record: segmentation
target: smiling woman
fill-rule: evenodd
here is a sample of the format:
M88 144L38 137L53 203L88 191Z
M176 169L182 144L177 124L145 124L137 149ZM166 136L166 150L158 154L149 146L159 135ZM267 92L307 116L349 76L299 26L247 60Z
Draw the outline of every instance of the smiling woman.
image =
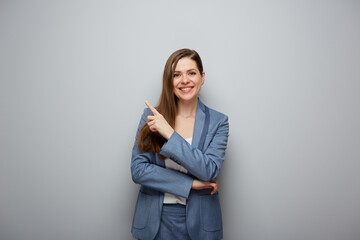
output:
M205 80L205 73L198 70L196 62L190 58L186 57L179 60L176 66L174 73L173 81L174 89L174 93L181 104L186 104L186 102L195 101L200 90Z
M133 181L141 185L136 205L132 227L132 233L135 238L142 239L222 239L222 223L221 210L218 195L218 184L216 179L224 160L229 130L228 117L223 114L207 107L199 100L198 95L205 80L205 75L200 57L196 51L188 49L180 49L172 54L166 62L163 77L163 87L158 106L154 108L148 101L144 102L149 107L145 109L139 124L135 142L132 152L131 169Z

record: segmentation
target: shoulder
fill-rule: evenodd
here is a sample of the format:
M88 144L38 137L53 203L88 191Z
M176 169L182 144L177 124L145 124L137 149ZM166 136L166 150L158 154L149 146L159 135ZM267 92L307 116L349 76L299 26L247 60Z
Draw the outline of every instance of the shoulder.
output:
M209 124L209 130L208 135L215 136L215 135L227 138L229 135L229 122L228 117L227 115L223 113L208 107L207 107L209 110L210 119Z
M206 108L209 110L210 117L211 119L226 120L228 119L228 117L227 115L212 108L203 103L199 98L198 101L198 106L201 110L205 112Z
M210 121L209 122L209 131L212 132L224 132L224 136L225 134L227 137L229 130L229 126L228 117L227 115L223 113L213 109L206 106L208 108L209 112Z
M209 106L202 104L204 103L200 103L205 107L208 108L210 117L210 120L213 122L223 123L224 122L228 122L228 117L227 115L212 108L208 107Z
M228 116L227 115L223 113L208 107L210 115L211 118L215 118L221 120L228 120Z
M141 118L144 119L148 118L146 117L153 114L152 113L151 110L147 107L146 108L145 107Z
M147 116L151 115L152 114L150 109L149 108L145 108L141 116L140 121L138 126L138 130L140 130L146 122L147 120Z

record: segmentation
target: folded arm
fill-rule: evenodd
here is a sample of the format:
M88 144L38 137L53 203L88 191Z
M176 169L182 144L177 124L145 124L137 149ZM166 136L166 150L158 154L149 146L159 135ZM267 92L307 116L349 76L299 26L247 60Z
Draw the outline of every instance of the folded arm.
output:
M218 188L218 184L215 179L221 166L224 156L227 142L228 128L227 117L225 123L220 125L209 146L206 155L196 148L192 148L181 136L174 132L168 142L163 146L161 154L172 159L185 159L191 155L192 157L180 163L194 176L196 176L199 180L193 178L183 173L171 170L151 162L151 158L154 157L154 153L150 152L143 153L139 151L137 144L138 139L141 128L146 123L149 112L145 109L139 124L132 152L131 169L132 178L134 182L154 189L159 191L173 194L187 198L191 189L202 190L200 189L213 188L211 194L215 193ZM185 151L191 151L191 153L184 153L172 154L180 146L176 145L180 142L182 146L181 149ZM186 164L189 162L197 158L193 164ZM206 160L208 163L203 164Z
M147 152L141 153L138 148L137 143L140 131L142 127L145 123L148 115L146 109L145 110L139 124L132 152L131 166L131 170L132 178L135 183L143 185L154 189L159 191L173 194L187 198L193 183L194 179L186 174L180 173L155 164L151 162L153 152Z
M160 153L162 155L172 159L179 164L188 170L188 172L200 180L206 182L216 178L218 174L225 157L225 152L227 144L229 129L228 118L225 116L219 123L214 135L204 153L194 146L192 146L176 132L173 133L169 139L163 146Z

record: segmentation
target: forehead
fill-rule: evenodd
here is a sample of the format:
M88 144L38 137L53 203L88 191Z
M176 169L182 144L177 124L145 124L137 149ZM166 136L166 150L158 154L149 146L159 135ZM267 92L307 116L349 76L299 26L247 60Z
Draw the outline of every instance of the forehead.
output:
M193 60L189 58L181 58L178 62L175 68L175 71L186 71L192 69L198 69L197 66L196 62Z

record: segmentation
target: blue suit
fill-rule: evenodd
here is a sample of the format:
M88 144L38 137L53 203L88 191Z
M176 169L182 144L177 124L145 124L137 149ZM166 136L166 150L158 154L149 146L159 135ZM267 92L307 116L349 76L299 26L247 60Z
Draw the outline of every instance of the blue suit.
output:
M225 157L225 152L227 144L229 129L228 119L226 115L208 108L199 100L196 113L194 131L191 145L175 131L169 139L162 147L160 153L164 156L173 160L187 169L188 174L178 172L165 168L165 161L158 158L157 154L150 152L141 153L137 147L137 143L140 130L147 120L147 116L152 114L149 108L145 109L140 121L132 153L131 170L133 181L141 185L137 200L132 226L132 233L135 238L146 240L150 240L154 239L159 228L162 206L165 192L173 194L187 198L186 213L186 223L188 232L192 240L222 239L222 222L221 211L218 192L210 196L211 189L197 190L191 189L194 178L204 181L209 181L217 177L223 161Z

